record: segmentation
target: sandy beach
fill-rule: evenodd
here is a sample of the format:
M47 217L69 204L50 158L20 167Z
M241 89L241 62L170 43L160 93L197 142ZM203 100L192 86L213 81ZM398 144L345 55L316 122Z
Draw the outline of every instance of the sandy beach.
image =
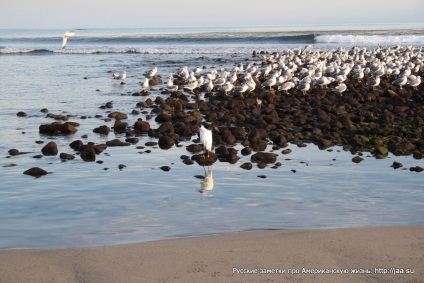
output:
M282 230L260 231L167 240L124 245L83 248L0 250L0 282L284 282L424 282L424 226L402 226L400 227L386 227L304 230Z

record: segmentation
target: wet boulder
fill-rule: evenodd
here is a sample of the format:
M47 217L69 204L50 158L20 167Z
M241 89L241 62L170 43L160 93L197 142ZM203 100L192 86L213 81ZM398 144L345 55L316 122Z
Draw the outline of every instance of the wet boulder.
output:
M148 122L139 120L140 121L135 122L134 126L133 126L135 131L136 130L137 130L141 132L146 132L150 130L150 124Z
M75 125L72 124L67 122L62 124L63 123L58 122L54 122L50 124L39 125L39 132L43 134L61 135L62 134L71 134L77 132L78 130Z
M38 167L33 167L23 172L23 174L29 175L37 178L47 174L50 172L45 171L45 170Z
M108 135L110 131L110 129L107 125L103 125L101 126L100 126L94 129L93 132L105 135Z
M124 113L116 111L111 113L107 116L110 118L113 118L117 120L128 119L128 115Z
M254 162L275 163L276 162L277 154L265 152L257 152L251 156L251 161Z
M95 146L92 144L86 144L88 145L83 145L79 147L80 157L85 161L92 162L96 160L96 155Z
M56 143L52 141L53 142L50 142L43 147L41 151L42 151L43 154L49 156L53 156L58 154L58 148Z

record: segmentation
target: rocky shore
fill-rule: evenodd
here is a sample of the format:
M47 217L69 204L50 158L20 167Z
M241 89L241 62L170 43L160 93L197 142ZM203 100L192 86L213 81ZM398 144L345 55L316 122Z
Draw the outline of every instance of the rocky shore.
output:
M243 155L251 155L252 163L276 163L276 154L289 154L286 148L289 143L302 147L312 143L323 150L338 145L355 155L352 162L362 162L363 152L368 152L377 158L384 158L389 154L411 156L417 160L423 159L424 150L423 130L424 124L424 87L419 80L423 71L422 50L410 47L376 48L372 50L361 48L329 50L320 50L308 46L303 49L286 50L280 53L254 52L250 62L237 64L232 70L210 70L206 68L194 71L182 67L168 78L168 84L163 85L164 77L154 72L147 77L150 89L144 89L131 95L143 97L126 113L112 111L113 103L109 101L100 107L108 117L98 116L104 122L114 122L112 128L102 123L92 131L106 136L111 132L125 134L126 140L111 140L104 144L83 143L80 139L73 141L68 149L59 149L65 152L72 148L84 161L95 161L97 155L110 146L134 146L145 135L156 138L160 148L165 149L180 145L181 141L193 140L193 144L186 148L193 156L180 158L187 164L211 165L218 160L234 163ZM64 135L74 133L78 130L78 123L68 121L67 116L50 114L46 116L58 121L40 126L40 133L51 135ZM203 147L197 138L201 122L208 124L213 132L214 151L208 156L203 155ZM43 154L54 155L60 153L50 142L48 148L43 148ZM145 119L140 118L134 123L127 122L130 114L144 114ZM410 167L409 171L422 172L422 166ZM232 147L241 143L245 148L240 152ZM62 152L61 158L71 159L74 155ZM154 129L150 123L152 119L160 126ZM273 153L265 152L268 145L272 145ZM405 83L397 83L398 78L405 78ZM19 112L16 116L25 117L25 112Z

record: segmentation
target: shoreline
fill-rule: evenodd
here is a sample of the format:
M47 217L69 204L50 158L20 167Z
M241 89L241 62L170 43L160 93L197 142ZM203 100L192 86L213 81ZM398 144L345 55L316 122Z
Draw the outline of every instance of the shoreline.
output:
M294 282L423 282L424 272L422 265L424 258L424 224L414 226L394 226L305 230L275 230L243 232L166 240L112 246L48 249L17 249L0 251L0 282L235 282L264 282L286 280Z

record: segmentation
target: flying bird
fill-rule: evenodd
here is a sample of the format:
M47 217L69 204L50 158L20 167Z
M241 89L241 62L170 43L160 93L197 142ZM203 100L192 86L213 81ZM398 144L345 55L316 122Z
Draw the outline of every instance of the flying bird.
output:
M75 31L73 30L69 31L67 31L63 36L62 49L65 49L67 42L68 37L74 37L75 35Z

